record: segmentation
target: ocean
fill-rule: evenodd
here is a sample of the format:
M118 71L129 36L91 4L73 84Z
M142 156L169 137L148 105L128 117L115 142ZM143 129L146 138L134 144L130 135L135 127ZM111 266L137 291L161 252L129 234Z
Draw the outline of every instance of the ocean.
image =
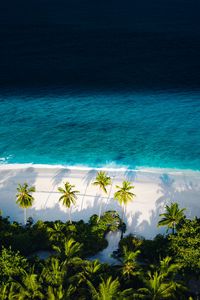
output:
M0 163L28 163L98 167L125 167L129 168L144 167L189 169L200 170L200 44L199 3L195 0L184 0L122 1L102 1L98 3L87 0L61 1L21 1L21 6L8 2L0 4L0 117Z
M109 166L114 167L118 166L131 168L140 167L158 167L196 169L200 170L200 141L199 137L200 119L200 92L135 92L102 94L104 93L89 93L75 94L71 92L49 94L43 90L42 95L27 93L0 96L0 143L1 163L27 163L71 165L97 167Z

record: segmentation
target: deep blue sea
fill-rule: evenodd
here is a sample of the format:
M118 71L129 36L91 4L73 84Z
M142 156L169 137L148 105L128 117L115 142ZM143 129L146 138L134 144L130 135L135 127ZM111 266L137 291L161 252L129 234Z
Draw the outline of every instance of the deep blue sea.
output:
M57 0L29 1L21 0L20 5L15 1L1 1L0 7L0 163L31 163L96 166L154 167L180 168L200 170L200 20L199 16L200 2L195 0L148 0L105 1Z

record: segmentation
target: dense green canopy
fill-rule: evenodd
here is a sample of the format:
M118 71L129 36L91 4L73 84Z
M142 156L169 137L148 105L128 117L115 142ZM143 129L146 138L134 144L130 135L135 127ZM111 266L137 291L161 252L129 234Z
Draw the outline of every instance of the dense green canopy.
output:
M115 266L99 262L97 254L108 246L105 234L120 230L124 232L126 228L123 220L116 211L108 211L101 215L101 202L99 215L92 215L87 224L83 220L72 222L71 215L66 223L59 220L53 222L33 221L30 217L24 226L16 222L11 223L8 217L4 218L0 213L0 300L38 300L42 299L53 300L66 300L70 299L85 300L124 300L147 299L154 300L175 299L180 300L197 299L200 294L199 284L200 280L200 220L196 218L192 220L186 218L184 214L184 208L180 209L177 203L165 206L165 212L160 215L161 219L157 225L172 228L172 234L156 236L153 240L146 240L141 237L129 235L120 240L118 249L111 254L115 260ZM116 186L115 198L121 205L126 206L136 195L132 192L134 187L130 182L124 181L121 186ZM71 206L75 204L78 193L70 183L66 182L63 187L59 187L58 191L61 195L59 201L70 210ZM32 194L35 190L34 186L29 188L27 183L18 186L17 203L23 208L31 207L34 199ZM107 192L106 187L111 184L111 178L104 172L98 172L94 184L100 187L102 191ZM46 251L46 259L40 257L39 251Z

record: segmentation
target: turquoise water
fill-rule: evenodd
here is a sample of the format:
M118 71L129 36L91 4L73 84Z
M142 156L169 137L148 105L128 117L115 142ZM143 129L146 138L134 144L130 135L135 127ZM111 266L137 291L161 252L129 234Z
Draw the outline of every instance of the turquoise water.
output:
M102 93L98 92L86 93L72 93L68 90L57 93L55 92L51 94L44 91L40 93L23 92L1 93L0 100L0 151L1 163L28 163L74 165L99 166L125 166L131 168L143 166L152 167L162 167L192 169L200 169L200 92L172 92L152 92Z

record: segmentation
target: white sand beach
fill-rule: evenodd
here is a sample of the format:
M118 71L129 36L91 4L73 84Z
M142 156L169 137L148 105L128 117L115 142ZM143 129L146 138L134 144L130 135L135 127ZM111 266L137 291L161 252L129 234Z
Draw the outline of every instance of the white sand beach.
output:
M100 197L98 188L92 185L98 169L67 167L44 165L24 165L13 164L11 165L0 165L0 208L3 212L3 216L10 216L11 221L23 222L23 210L18 207L16 203L16 190L18 183L22 184L26 181L29 185L37 187L34 195L35 201L33 207L28 210L28 216L33 217L34 221L40 220L59 220L66 221L68 217L67 209L61 205L58 201L60 195L57 191L58 186L62 186L65 181L69 181L72 184L76 185L76 189L80 191L76 205L72 209L72 220L76 221L82 219L86 222L92 214L98 214L99 209ZM183 170L153 169L140 169L136 170L114 169L108 169L108 173L112 180L113 184L108 190L108 196L104 195L103 200L104 205L102 211L113 210L117 210L121 215L122 209L118 203L113 199L113 195L116 189L115 184L120 185L124 179L131 181L135 187L136 198L127 207L125 218L127 225L127 229L126 234L131 233L141 235L147 238L152 238L159 232L164 233L166 228L157 228L157 223L159 219L159 214L163 212L165 205L173 201L178 202L181 208L185 207L187 209L186 214L189 217L200 216L200 172Z

